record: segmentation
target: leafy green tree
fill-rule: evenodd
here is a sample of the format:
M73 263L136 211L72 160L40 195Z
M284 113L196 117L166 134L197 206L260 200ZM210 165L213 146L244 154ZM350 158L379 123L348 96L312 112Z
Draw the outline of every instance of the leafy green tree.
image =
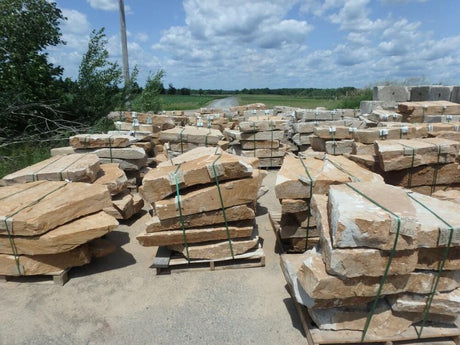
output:
M73 104L73 110L78 120L92 123L105 116L116 107L119 90L118 86L122 79L122 74L121 69L117 63L109 61L109 54L106 48L107 40L103 27L99 31L93 30L91 34L87 52L83 56L79 69L79 73L76 85L75 96Z
M45 123L47 119L52 120L59 117L52 104L57 98L57 87L56 80L62 73L62 68L49 63L46 48L63 43L59 26L59 22L65 19L55 3L44 0L1 0L0 5L0 136L15 137L25 131L39 131L50 126Z
M162 100L160 95L163 88L162 78L165 76L164 70L160 69L155 75L150 75L147 79L146 84L140 96L135 101L133 104L133 109L139 111L151 111L158 112L162 107Z

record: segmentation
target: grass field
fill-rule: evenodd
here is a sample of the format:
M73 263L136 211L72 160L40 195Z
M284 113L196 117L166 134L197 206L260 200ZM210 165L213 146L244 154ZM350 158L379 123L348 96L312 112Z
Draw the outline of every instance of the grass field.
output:
M262 95L254 94L239 94L238 97L239 104L242 105L254 103L264 103L269 109L276 105L283 106L289 106L310 109L318 107L324 107L328 109L334 109L339 107L340 102L339 100L325 99L314 99L302 97L290 96L277 95L261 94Z
M163 103L164 110L184 110L197 109L206 106L210 102L216 99L223 98L227 95L189 95L191 96L183 95L161 95Z

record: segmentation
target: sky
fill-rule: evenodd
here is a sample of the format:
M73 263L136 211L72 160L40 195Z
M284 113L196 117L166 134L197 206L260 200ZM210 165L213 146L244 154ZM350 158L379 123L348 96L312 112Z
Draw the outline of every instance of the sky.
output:
M460 0L124 0L125 8L130 70L136 65L139 70L138 83L143 86L148 76L154 74L161 68L165 71L164 84L178 88L239 90L245 88L333 88L346 86L367 87L388 81L447 85L460 84ZM67 44L49 49L50 62L64 67L64 77L77 78L82 55L86 52L91 30L104 27L108 41L107 48L111 59L122 65L118 0L56 0L57 5L68 19L61 23L63 38Z

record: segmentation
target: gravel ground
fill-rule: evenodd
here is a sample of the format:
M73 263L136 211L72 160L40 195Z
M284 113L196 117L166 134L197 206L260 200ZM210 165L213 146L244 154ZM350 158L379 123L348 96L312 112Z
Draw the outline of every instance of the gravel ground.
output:
M260 234L263 239L266 258L266 267L216 271L196 271L157 276L154 270L149 268L155 250L140 246L135 239L136 234L141 233L146 218L145 214L129 224L124 224L107 236L119 245L119 250L104 258L97 259L89 265L72 269L69 273L70 281L63 287L54 285L50 279L40 280L26 278L0 283L2 291L0 298L0 344L215 344L300 344L305 342L294 306L285 287L285 283L279 264L279 255L275 253L275 237L269 222L267 211L281 208L273 192L276 171L271 170L263 183L271 189L259 201L257 223Z

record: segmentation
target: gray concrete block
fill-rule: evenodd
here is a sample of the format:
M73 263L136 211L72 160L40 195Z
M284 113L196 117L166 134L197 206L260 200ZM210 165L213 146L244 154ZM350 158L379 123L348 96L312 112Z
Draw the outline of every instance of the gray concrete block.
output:
M410 92L410 101L426 101L429 99L430 87L431 86L412 86Z
M451 93L453 88L452 86L444 86L441 85L437 86L431 86L429 92L429 96L428 100L430 101L434 101L443 100L450 101L451 97Z
M383 101L361 101L360 104L360 108L361 114L368 114L372 112L377 106L383 107L384 103Z
M373 101L396 102L403 102L408 101L410 96L408 88L405 86L399 85L394 86L377 86L373 88Z
M460 86L453 86L452 88L450 101L456 103L460 103Z

